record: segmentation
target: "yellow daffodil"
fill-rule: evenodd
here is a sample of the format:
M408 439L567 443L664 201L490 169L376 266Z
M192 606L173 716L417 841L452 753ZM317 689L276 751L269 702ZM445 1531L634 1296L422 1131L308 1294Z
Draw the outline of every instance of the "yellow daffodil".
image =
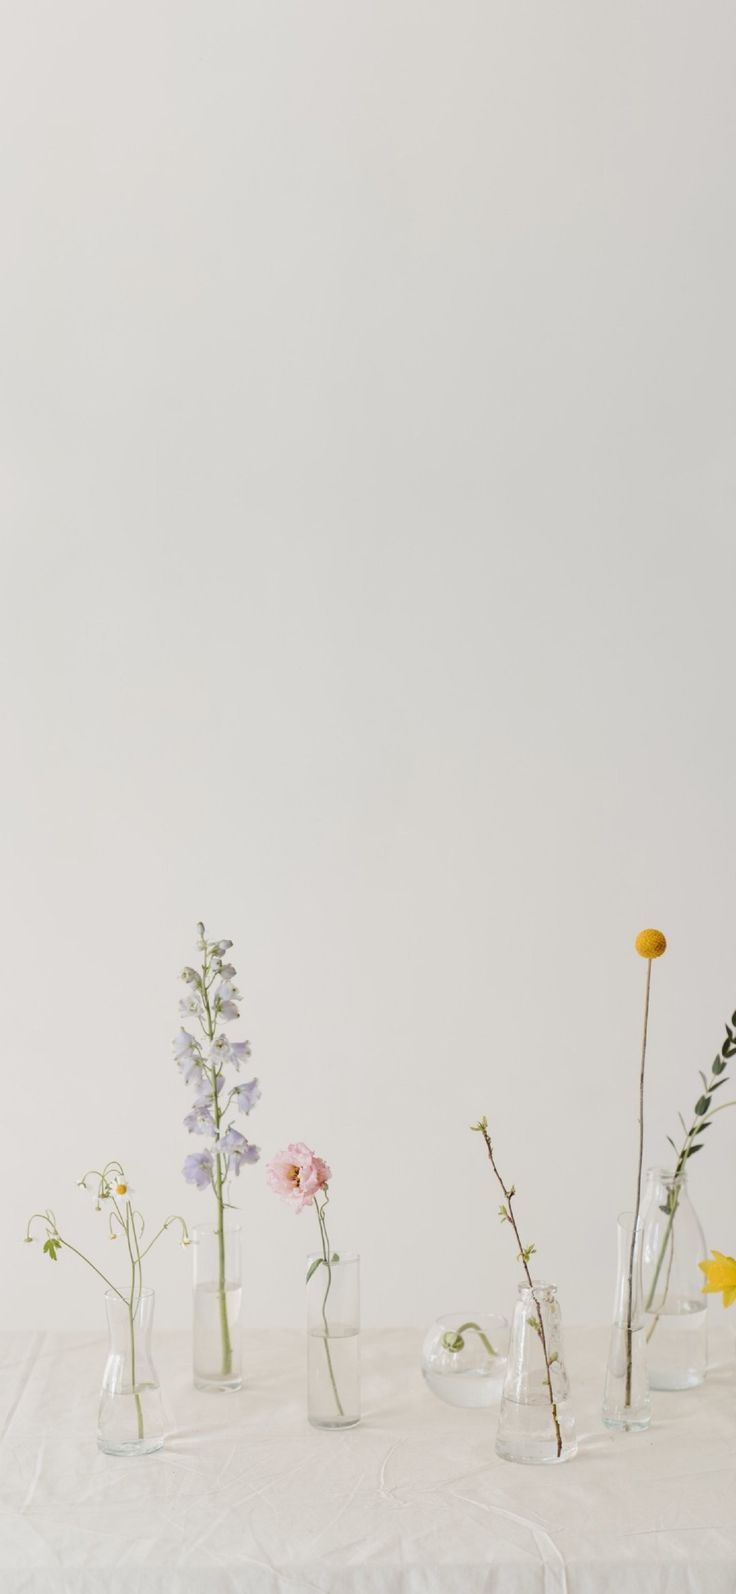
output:
M723 1305L728 1308L736 1298L736 1260L713 1249L712 1254L713 1260L704 1261L697 1264L707 1278L702 1290L703 1293L723 1293Z
M637 936L635 942L635 947L640 956L648 960L653 960L663 955L667 946L666 938L660 930L649 928L641 931Z

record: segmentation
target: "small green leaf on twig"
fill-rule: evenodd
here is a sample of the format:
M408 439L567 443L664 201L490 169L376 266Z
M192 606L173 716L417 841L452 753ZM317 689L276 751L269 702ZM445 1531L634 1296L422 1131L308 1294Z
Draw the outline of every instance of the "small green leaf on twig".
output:
M475 1124L471 1126L471 1131L476 1132L484 1132L488 1126L486 1117L484 1116Z
M509 1213L505 1205L501 1204L498 1210L499 1217L501 1222L509 1221Z
M519 1259L527 1264L531 1258L536 1252L537 1249L535 1244L531 1244L531 1245L522 1250L519 1254Z
M43 1252L49 1255L52 1261L57 1261L57 1254L61 1247L62 1241L56 1237L49 1236L43 1246Z

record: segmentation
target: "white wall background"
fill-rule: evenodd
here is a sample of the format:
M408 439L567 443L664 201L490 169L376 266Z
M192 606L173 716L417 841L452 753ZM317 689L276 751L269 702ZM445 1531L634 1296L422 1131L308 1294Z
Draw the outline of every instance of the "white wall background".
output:
M2 649L2 1315L11 1325L99 1323L98 1284L68 1257L54 1268L21 1241L27 1211L50 1202L69 1231L106 1245L74 1182L91 1161L122 1155L151 1220L177 1207L196 1220L208 1202L180 1181L187 1094L171 1062L180 965L192 957L196 919L234 940L263 1102L249 1124L266 1153L303 1136L333 1163L334 1238L363 1252L365 1320L422 1323L444 1307L509 1304L516 1266L472 1120L487 1111L542 1272L558 1280L569 1320L609 1317L616 1212L631 1201L643 967L631 943L645 923L664 927L671 949L654 972L647 1159L660 1161L736 1006L734 660L736 656L734 218L736 10L730 0L533 0L311 0L109 0L3 3L0 61ZM311 1214L295 1219L266 1191L262 1167L241 1178L252 1324L301 1321L303 1254L314 1242ZM723 1114L691 1179L711 1244L736 1247L736 1114ZM173 1246L154 1266L162 1323L188 1322L188 1259Z

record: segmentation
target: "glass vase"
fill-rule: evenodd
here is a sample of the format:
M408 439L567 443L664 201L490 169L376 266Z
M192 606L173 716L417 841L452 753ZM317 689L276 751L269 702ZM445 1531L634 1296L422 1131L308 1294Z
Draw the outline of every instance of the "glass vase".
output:
M680 1390L697 1386L704 1381L707 1364L707 1306L702 1291L703 1277L698 1265L708 1254L702 1228L690 1200L684 1172L677 1177L663 1169L651 1169L649 1173L643 1235L642 1280L650 1387L659 1390Z
M617 1278L602 1411L603 1422L610 1428L627 1431L647 1429L651 1416L651 1408L644 1327L641 1274L642 1248L642 1225L639 1221L634 1238L634 1213L623 1213L619 1216L617 1230Z
M510 1325L505 1317L465 1311L461 1313L447 1314L436 1320L426 1334L422 1349L421 1366L424 1379L432 1393L448 1404L463 1407L486 1407L498 1403L506 1369Z
M193 1370L195 1387L204 1391L237 1390L242 1387L241 1307L242 1294L241 1275L241 1228L235 1225L201 1225L192 1229L193 1271Z
M320 1253L308 1257L307 1294L307 1413L310 1424L322 1428L340 1428L353 1426L360 1421L359 1342L360 1304L359 1256L345 1254L327 1264Z
M109 1334L108 1353L104 1371L98 1413L98 1447L106 1453L117 1456L129 1456L151 1453L163 1447L165 1433L164 1418L158 1379L151 1356L150 1344L154 1310L154 1291L143 1287L131 1305L112 1288L104 1292Z
M563 1358L562 1329L556 1286L536 1281L533 1286L521 1283L511 1328L511 1339L501 1402L496 1442L496 1453L506 1460L535 1464L554 1463L567 1460L575 1455L577 1448L574 1417L569 1404L569 1386Z

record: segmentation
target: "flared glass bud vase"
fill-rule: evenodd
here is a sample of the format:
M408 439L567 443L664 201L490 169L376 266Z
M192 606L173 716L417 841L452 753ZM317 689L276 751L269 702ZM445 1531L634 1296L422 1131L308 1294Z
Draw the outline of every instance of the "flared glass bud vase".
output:
M195 1388L206 1391L235 1391L242 1387L241 1307L242 1297L241 1268L241 1230L238 1225L201 1225L192 1229L193 1275L193 1371Z
M122 1295L111 1289L105 1292L109 1342L98 1411L98 1447L105 1453L116 1456L144 1455L160 1449L164 1443L165 1429L159 1383L152 1359L150 1346L154 1309L154 1291L143 1287L130 1307Z
M643 1236L642 1279L649 1378L651 1388L658 1390L681 1390L695 1387L704 1381L707 1365L707 1317L706 1300L702 1293L703 1276L697 1264L708 1256L703 1230L689 1197L684 1171L677 1177L663 1169L650 1169L648 1176Z
M506 1460L531 1464L546 1464L569 1460L576 1454L577 1446L574 1416L569 1403L569 1386L564 1362L561 1318L555 1285L535 1282L533 1286L521 1283L512 1323L510 1345L501 1401L495 1453Z
M624 1213L619 1216L617 1228L617 1278L602 1411L603 1422L611 1429L630 1431L647 1429L651 1418L650 1386L648 1378L641 1277L642 1245L642 1224L638 1224L634 1239L634 1213Z
M307 1274L307 1413L309 1422L316 1427L333 1429L355 1426L360 1420L359 1332L360 1328L360 1258L354 1254L343 1255L328 1262L316 1253L309 1256Z

